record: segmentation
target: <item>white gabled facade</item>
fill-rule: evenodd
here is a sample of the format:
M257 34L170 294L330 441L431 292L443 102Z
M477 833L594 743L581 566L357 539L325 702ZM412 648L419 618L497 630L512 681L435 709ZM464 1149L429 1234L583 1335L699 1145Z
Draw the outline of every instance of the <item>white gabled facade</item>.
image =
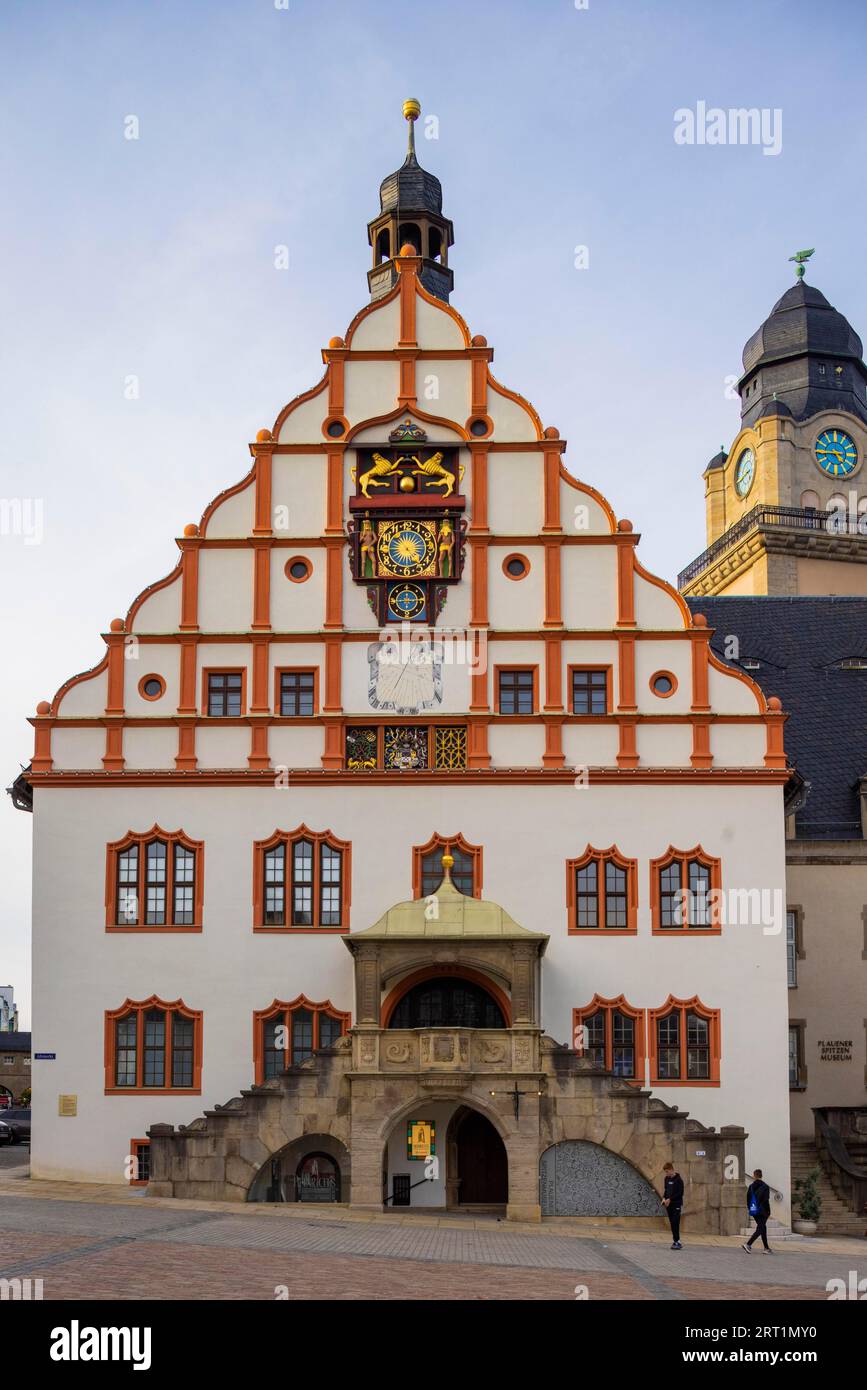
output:
M636 557L638 536L590 485L576 480L563 442L526 401L491 376L492 348L421 282L427 263L412 245L391 259L395 283L322 352L326 371L318 384L286 406L250 447L254 466L179 537L180 563L111 624L101 665L69 681L34 717L34 1051L57 1053L57 1061L34 1063L33 1177L123 1183L130 1144L158 1120L182 1125L251 1084L257 1062L253 1015L300 997L355 1017L352 962L339 935L369 927L393 903L420 891L419 852L436 837L478 849L476 892L505 906L519 924L550 936L542 978L542 1026L564 1044L600 1001L625 1001L635 1021L635 1079L708 1125L743 1125L749 1166L759 1162L774 1185L788 1193L787 1003L784 919L783 716L751 681L719 665L709 652L708 630L671 587L646 572ZM359 573L358 537L367 510L375 530L395 514L411 525L429 516L438 547L452 518L451 577L440 554L423 592L442 634L441 669L410 681L407 714L389 708L369 659L382 625L372 606L390 598L389 581ZM702 861L730 916L730 889L778 894L778 918L705 930L664 928L656 920L660 865L671 849ZM306 826L321 879L329 831L343 881L331 897L317 884L312 913L341 920L282 927L263 921L267 845ZM123 1007L156 999L156 1008L180 1001L178 1075L190 1085L118 1085ZM123 924L120 856L138 846L139 889L149 841L160 839L195 871L178 925ZM628 878L627 927L576 929L576 864L588 850L615 850ZM366 503L358 481L374 452L394 464L401 425L410 455L444 458L455 487L451 500L419 474L413 491L399 489L404 463ZM661 1081L659 1010L698 1018L695 1076ZM446 757L430 727L446 730L452 767L385 768L388 740L405 759ZM299 714L280 714L280 672L302 676ZM375 730L376 768L353 770L358 728ZM133 1065L142 1083L146 1039L140 1031ZM59 1115L58 1096L77 1096L76 1116ZM600 678L604 708L580 703ZM508 713L510 698L530 702L530 712Z

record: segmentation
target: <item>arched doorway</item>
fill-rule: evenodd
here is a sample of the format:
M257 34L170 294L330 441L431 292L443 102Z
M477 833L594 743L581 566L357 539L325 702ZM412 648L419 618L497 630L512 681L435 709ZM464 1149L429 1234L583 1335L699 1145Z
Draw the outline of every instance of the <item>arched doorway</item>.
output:
M447 1206L458 1209L484 1209L505 1207L508 1200L508 1163L505 1145L493 1125L482 1113L461 1105L452 1117L447 1131Z
M399 998L391 1013L387 1026L391 1029L416 1029L454 1027L502 1029L507 1027L502 1008L491 992L475 981L460 977L440 976L421 981L410 988Z
M270 1156L260 1169L247 1191L247 1201L284 1203L301 1202L326 1203L349 1201L351 1191L351 1164L349 1151L342 1142L325 1133L301 1136Z
M625 1159L600 1145L588 1141L566 1140L552 1146L543 1152L540 1162L540 1197L543 1216L664 1216L659 1195L645 1177Z

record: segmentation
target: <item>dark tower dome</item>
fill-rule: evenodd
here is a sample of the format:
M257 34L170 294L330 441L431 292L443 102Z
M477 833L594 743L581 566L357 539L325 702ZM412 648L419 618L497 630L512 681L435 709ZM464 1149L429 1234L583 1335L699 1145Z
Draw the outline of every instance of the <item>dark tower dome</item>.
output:
M742 401L742 420L746 426L771 413L790 413L798 421L828 409L848 411L867 421L867 368L862 359L862 341L844 316L833 307L819 290L799 279L775 304L769 316L749 340L743 351L744 372L738 387ZM785 411L768 409L773 401L785 407Z
M373 250L373 268L367 273L372 299L377 300L390 292L397 280L397 270L394 261L403 246L410 245L421 260L419 279L428 292L447 302L453 285L453 276L447 265L448 249L454 242L452 222L442 215L442 188L439 180L420 166L415 152L414 123L422 112L419 103L411 98L403 104L403 113L409 124L408 150L403 165L383 180L380 186L380 214L368 224L368 238Z

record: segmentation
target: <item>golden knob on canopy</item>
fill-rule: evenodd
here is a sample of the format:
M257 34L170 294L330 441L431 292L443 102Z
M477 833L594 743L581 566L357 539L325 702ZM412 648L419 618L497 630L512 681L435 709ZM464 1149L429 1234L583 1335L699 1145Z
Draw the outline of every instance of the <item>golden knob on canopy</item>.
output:
M421 106L417 99L407 99L403 104L403 114L405 119L409 121L415 121L421 115Z

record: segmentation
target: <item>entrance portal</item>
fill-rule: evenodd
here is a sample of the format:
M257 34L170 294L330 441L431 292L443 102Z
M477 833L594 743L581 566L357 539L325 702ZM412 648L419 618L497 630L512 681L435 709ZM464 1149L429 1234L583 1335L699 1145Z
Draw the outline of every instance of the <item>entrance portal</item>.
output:
M490 1121L480 1113L463 1106L455 1112L450 1123L447 1142L449 1175L448 1180L449 1205L457 1207L480 1206L505 1206L508 1199L508 1166L506 1150L502 1140Z

